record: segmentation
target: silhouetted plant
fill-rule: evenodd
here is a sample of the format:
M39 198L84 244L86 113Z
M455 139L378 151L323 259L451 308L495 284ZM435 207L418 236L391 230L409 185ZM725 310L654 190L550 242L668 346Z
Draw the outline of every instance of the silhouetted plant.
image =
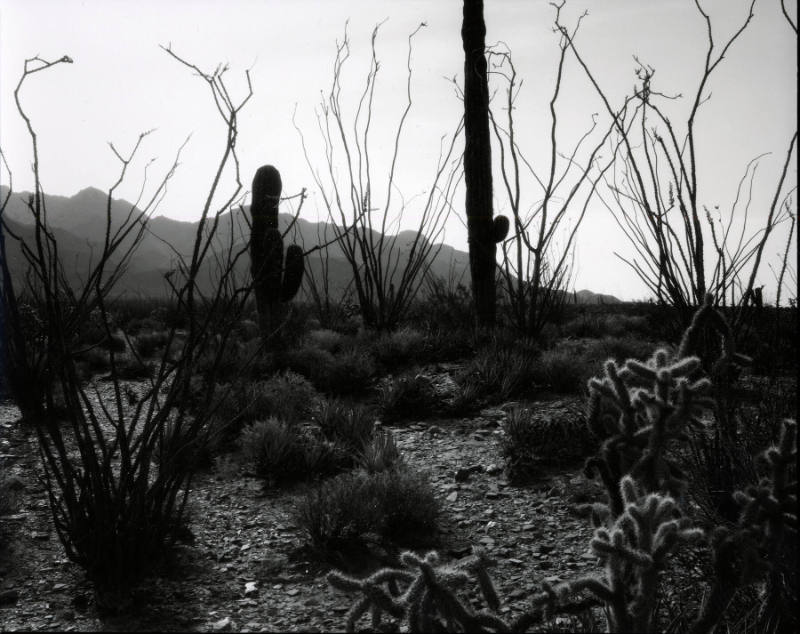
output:
M216 339L215 354L220 355L246 302L250 289L236 287L233 271L244 250L229 249L214 253L216 282L210 292L203 293L196 283L224 212L230 208L242 187L237 180L229 197L222 196L216 179L208 191L190 256L174 253L175 269L164 278L186 331L179 336L172 324L163 356L154 361L141 389L128 391L121 378L127 364L142 366L142 358L127 336L120 337L109 296L147 230L147 223L177 165L177 158L150 198L135 203L112 220L113 195L147 135L142 133L129 154L110 147L121 166L119 177L106 196L106 233L80 285L70 286L46 212L47 200L41 188L37 135L20 101L20 90L30 75L73 60L66 56L53 62L37 57L27 60L15 93L17 109L27 125L33 148L34 191L28 203L35 238L30 244L15 235L35 283L27 288L43 311L43 337L26 342L37 349L39 365L27 365L28 376L40 378L38 402L22 403L24 411L30 404L37 414L35 427L54 527L69 559L83 567L95 590L98 608L117 612L130 606L132 588L152 571L179 536L195 467L190 457L210 418L214 389L203 390L200 405L192 404L194 364ZM193 71L211 88L225 123L226 143L219 165L220 172L232 162L238 174L236 152L237 118L250 93L240 103L233 102L223 80L224 68L208 75L167 48L166 53ZM99 325L100 341L93 335L88 345L107 342L111 397L84 383L75 365L83 327ZM3 316L14 343L24 335L19 318L19 302L5 258L1 258L3 271ZM11 347L17 363L28 364L25 348ZM224 198L221 208L211 211L211 200ZM204 378L213 386L214 365Z
M382 417L386 422L411 419L424 419L436 414L439 404L439 398L429 377L413 372L407 372L395 378L388 379L378 388L378 407Z
M404 466L373 473L358 471L339 475L311 488L297 504L295 514L296 521L304 530L311 544L322 554L329 556L337 552L350 552L364 546L372 534L399 544L412 545L430 541L437 531L440 506L426 478Z

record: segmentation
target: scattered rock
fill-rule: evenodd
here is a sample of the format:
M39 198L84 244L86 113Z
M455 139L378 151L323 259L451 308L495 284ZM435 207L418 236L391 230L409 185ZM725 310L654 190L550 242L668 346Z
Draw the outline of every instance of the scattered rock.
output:
M455 473L454 478L456 482L464 482L468 480L470 476L474 473L479 473L483 471L482 466L478 465L474 465L472 466L458 469Z
M229 617L225 617L221 619L210 624L210 630L217 632L223 632L230 631L232 627L232 622Z
M250 596L256 594L258 590L257 585L257 581L245 582L244 596Z

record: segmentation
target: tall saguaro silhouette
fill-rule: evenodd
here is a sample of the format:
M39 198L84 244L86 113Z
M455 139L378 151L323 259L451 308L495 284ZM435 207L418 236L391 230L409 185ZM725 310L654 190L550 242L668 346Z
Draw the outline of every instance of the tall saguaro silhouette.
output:
M483 13L483 0L464 0L463 6L462 41L465 57L464 75L465 143L464 166L466 193L465 209L467 217L470 268L473 294L478 326L492 327L495 322L495 277L496 243L504 238L508 228L508 220L502 217L497 218L498 222L493 224L491 154L489 120L489 99L485 40L486 30Z

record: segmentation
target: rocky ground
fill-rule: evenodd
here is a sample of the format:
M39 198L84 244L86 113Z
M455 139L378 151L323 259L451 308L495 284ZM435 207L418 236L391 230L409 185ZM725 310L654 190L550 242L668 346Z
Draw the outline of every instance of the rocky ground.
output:
M18 512L2 521L14 535L0 559L0 630L122 630L271 631L342 631L350 598L329 587L325 579L326 567L307 554L300 529L292 523L290 511L298 490L266 495L259 480L252 478L226 479L216 474L201 474L194 482L190 498L190 527L194 538L178 546L174 563L140 590L133 611L125 617L101 618L94 608L91 588L78 566L68 561L52 525L45 489L37 478L38 464L35 436L24 437L15 421L16 409L5 405L0 412L0 459L21 490ZM448 560L468 554L472 545L483 546L498 563L492 573L503 601L504 616L516 616L543 579L566 578L599 569L587 548L592 532L588 519L575 513L576 503L599 497L599 488L584 479L579 464L548 471L542 479L524 488L513 487L505 480L497 440L505 411L491 408L470 419L437 420L391 428L407 462L428 474L443 503L443 553ZM544 410L573 409L582 402L572 399L536 404ZM700 575L699 568L684 573Z

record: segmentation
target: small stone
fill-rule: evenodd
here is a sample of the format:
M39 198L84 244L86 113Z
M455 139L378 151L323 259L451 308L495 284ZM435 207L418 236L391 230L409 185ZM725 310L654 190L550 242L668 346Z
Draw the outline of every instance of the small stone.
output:
M229 617L225 617L221 619L210 624L210 630L218 632L224 631L228 631L231 629L232 623L231 619Z
M55 591L60 591L64 590L68 587L67 584L61 583L55 583L52 589Z
M487 474L491 475L495 475L502 472L503 468L495 463L492 463L487 466L485 470Z
M458 496L458 492L457 491L453 491L448 495L445 497L446 501L450 502L454 502L457 500Z
M296 588L292 588L292 589L287 590L286 594L289 596L297 596L300 592L300 590Z
M257 582L252 581L250 582L246 582L245 585L244 595L249 596L254 594L258 592L257 586Z

